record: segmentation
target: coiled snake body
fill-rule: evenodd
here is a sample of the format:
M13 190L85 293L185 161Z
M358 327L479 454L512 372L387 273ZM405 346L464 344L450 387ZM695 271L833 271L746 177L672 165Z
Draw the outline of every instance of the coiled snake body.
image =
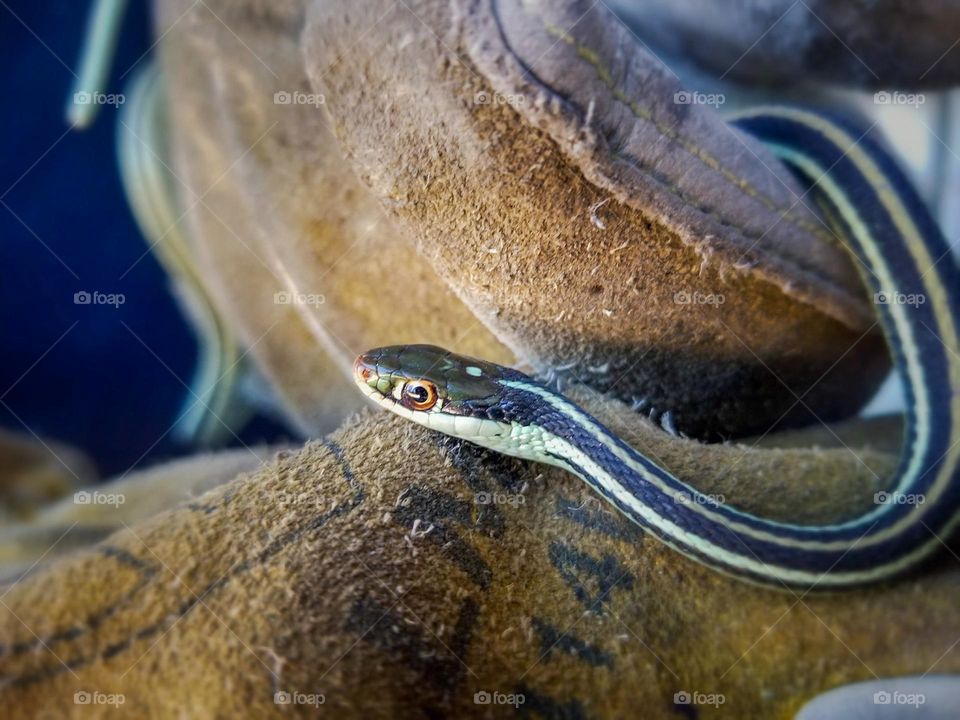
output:
M850 521L815 526L780 522L742 512L704 495L634 449L567 398L518 371L420 344L375 349L359 357L355 366L355 381L366 394L392 411L428 427L507 454L562 467L575 474L646 531L688 556L728 574L777 587L839 589L884 580L914 567L938 548L958 523L960 440L960 357L957 327L960 276L943 235L902 172L882 148L842 121L808 110L771 106L742 115L735 124L758 137L819 194L838 233L856 259L875 302L895 366L903 380L907 401L903 453L885 503L877 504Z

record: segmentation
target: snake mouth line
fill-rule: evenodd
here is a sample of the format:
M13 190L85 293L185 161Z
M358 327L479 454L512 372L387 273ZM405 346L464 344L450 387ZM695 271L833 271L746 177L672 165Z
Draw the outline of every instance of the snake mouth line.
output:
M359 356L354 364L354 382L365 396L380 407L395 413L405 418L426 426L427 424L424 417L405 408L390 397L369 384L370 375L363 374L366 368L361 362L365 356Z
M363 394L368 398L380 405L394 410L394 403L385 395L375 388L369 386L365 380L358 377L354 381ZM399 410L404 410L404 408L396 408Z

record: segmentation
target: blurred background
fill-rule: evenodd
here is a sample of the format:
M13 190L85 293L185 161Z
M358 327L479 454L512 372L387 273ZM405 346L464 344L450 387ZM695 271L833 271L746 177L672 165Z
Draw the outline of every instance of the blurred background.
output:
M72 129L66 112L79 71L79 61L90 9L89 3L38 3L25 0L0 0L0 54L8 70L0 81L7 108L0 121L3 161L0 165L0 345L0 426L19 433L72 445L88 453L102 477L192 451L192 444L173 430L185 407L196 359L196 339L170 291L169 281L134 221L122 187L116 152L118 106L105 105L90 128ZM148 3L129 3L106 88L109 93L123 93L152 50ZM226 434L225 445L251 444L289 436L287 428L255 415L237 435ZM83 304L83 293L122 296L124 302Z

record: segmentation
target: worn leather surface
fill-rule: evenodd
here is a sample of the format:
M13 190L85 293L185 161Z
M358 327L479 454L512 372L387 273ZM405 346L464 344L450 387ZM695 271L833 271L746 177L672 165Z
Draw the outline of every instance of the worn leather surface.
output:
M878 676L957 672L960 656L950 647L960 632L955 598L960 586L958 562L946 552L916 575L891 586L826 596L765 590L710 571L645 536L596 498L581 482L561 471L523 463L447 439L378 410L355 417L328 439L309 443L163 514L131 524L95 546L42 565L3 594L1 673L6 717L112 717L112 705L71 705L75 692L123 695L125 716L173 716L188 708L192 717L316 715L316 707L275 705L276 692L319 703L321 716L342 717L507 717L514 708L474 704L475 692L524 695L521 713L533 717L696 717L787 718L812 696L829 688ZM616 430L700 488L752 510L809 521L831 519L865 506L895 458L885 451L751 449L747 446L704 446L670 436L622 406L581 391L574 396ZM697 707L675 703L675 693L701 698Z

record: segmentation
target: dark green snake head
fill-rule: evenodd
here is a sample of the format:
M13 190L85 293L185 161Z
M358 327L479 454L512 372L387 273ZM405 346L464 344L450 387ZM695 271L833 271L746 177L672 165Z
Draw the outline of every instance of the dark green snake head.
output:
M427 345L404 345L378 348L367 352L358 357L354 365L354 379L362 391L377 403L395 413L436 430L476 442L510 432L509 404L502 401L512 393L502 382L512 380L530 380L523 373L489 362L455 354L438 347Z
M499 382L515 372L489 362L455 354L441 348L429 345L402 345L373 349L359 356L354 365L355 381L367 395L378 401L385 400L415 412L441 412L457 415L474 415L497 402L502 392Z

